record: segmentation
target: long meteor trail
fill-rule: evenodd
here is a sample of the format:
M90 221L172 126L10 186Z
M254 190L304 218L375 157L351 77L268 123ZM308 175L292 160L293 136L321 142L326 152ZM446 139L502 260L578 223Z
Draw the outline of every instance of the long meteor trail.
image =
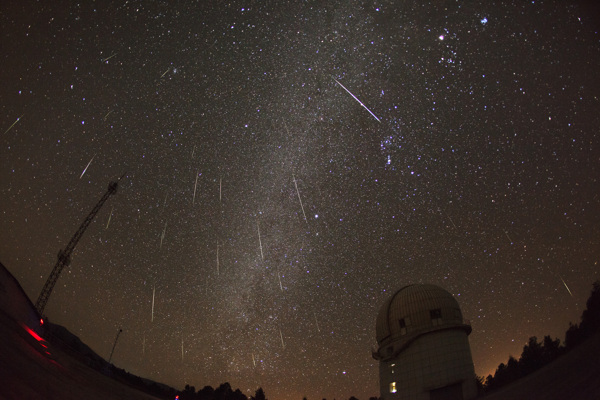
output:
M154 307L155 295L155 286L153 286L153 290L152 303L151 322L153 322Z
M559 276L565 287L571 296L572 298L573 296L573 295L563 278L560 276Z
M11 130L20 120L24 115L24 114L22 115L15 120L15 121L9 128L5 130L4 134L5 134Z
M161 237L160 247L158 248L162 248L163 241L165 236L167 226L167 222L165 222L165 224Z
M111 213L110 213L108 221L105 229L108 229L112 216L114 209L114 205L111 210Z
M114 54L113 54L110 56L102 60L102 62L105 62L109 60L117 55L115 52Z
M308 222L303 205L298 188L297 183L297 182L294 175L293 174L293 179L297 193L301 207L301 208L303 212L304 218L307 224L308 224Z
M343 85L336 79L332 77L337 84L339 85L348 93L364 108L380 123L381 123L381 120L369 109L353 94Z
M198 181L199 173L196 175L196 179L194 187L193 198L193 205L195 204L195 200L197 185Z
M264 257L261 238L260 231L260 229L258 219L257 221L257 226L259 242L259 246L261 255L261 258L264 262Z
M84 170L83 171L80 177L80 179L82 178L85 173L95 157L95 154L88 163Z

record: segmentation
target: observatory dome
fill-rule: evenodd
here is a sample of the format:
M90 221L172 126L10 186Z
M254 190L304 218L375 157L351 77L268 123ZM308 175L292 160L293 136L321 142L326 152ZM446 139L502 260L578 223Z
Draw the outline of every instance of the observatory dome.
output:
M403 287L393 294L380 309L376 322L376 338L379 345L383 346L389 342L396 341L401 338L406 339L432 329L436 330L445 326L464 325L459 305L455 298L448 292L440 287L430 284L415 284ZM438 319L439 324L433 325L432 321Z
M450 293L440 287L430 284L416 284L403 287L397 291L382 305L376 320L376 338L379 348L373 352L373 357L380 362L380 391L382 400L413 399L470 399L476 396L475 374L468 339L472 329L469 323L464 321L458 302Z

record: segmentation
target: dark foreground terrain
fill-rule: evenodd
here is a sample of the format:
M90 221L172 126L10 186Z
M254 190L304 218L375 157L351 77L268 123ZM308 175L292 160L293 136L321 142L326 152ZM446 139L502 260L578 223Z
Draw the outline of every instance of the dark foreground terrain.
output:
M560 400L567 399L590 400L600 399L600 334L596 334L578 347L567 353L550 364L532 374L521 379L506 387L483 398L486 400Z
M14 277L0 263L0 400L56 399L65 400L78 399L99 400L110 399L149 400L157 398L119 381L117 375L112 378L90 367L91 359L69 351L54 339L51 344L44 339L48 329L42 328L35 308ZM538 371L498 391L485 396L484 400L553 400L572 399L585 400L600 399L600 334L596 334L584 343Z
M17 282L4 267L0 264L0 399L13 400L54 399L69 400L82 399L97 400L106 399L153 400L157 398L121 383L91 368L84 362L68 354L59 347L44 340L44 331L41 327L33 306Z

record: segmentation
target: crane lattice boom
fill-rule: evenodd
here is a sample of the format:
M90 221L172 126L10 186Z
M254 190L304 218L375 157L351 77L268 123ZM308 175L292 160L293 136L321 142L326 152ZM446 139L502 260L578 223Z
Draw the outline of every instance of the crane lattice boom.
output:
M69 265L71 260L71 255L75 247L94 218L104 204L110 196L116 193L118 185L118 182L109 182L108 190L107 191L87 216L67 245L64 250L60 250L58 254L57 261L40 294L36 302L36 308L41 317L43 315L45 307L56 283L58 278L64 267Z

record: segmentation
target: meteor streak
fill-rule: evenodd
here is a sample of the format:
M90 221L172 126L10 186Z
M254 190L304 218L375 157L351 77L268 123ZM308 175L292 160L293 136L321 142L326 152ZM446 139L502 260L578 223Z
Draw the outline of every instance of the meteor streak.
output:
M108 221L105 229L108 229L112 216L114 209L114 205L111 210L111 213L110 213Z
M165 222L165 224L161 237L160 247L158 248L162 248L163 241L165 236L167 226L167 222Z
M199 174L199 171L197 175L196 174L196 179L194 188L193 199L193 206L195 203L195 199L197 186Z
M21 116L16 119L16 121L3 133L5 134L11 130L16 124L16 123L20 121L20 120L24 115L23 113Z
M114 111L112 110L110 110L103 118L104 121L106 121L107 117Z
M446 212L446 214L448 217L453 226L457 231L458 229L456 225L450 216L450 214L449 216Z
M305 212L303 206L301 198L299 192L297 184L297 182L294 175L293 174L293 179L297 193L301 207L303 212L304 218L308 226L308 223Z
M82 173L80 177L80 179L81 179L87 170L91 163L95 157L95 155L94 155L91 160L90 160L85 168Z
M316 326L317 327L317 331L320 332L320 330L318 322L316 315L316 313L314 314Z
M506 236L512 245L513 242L511 238L509 236L507 231L504 231L504 232Z
M252 359L254 367L256 367L256 363L255 358L253 352L252 355Z
M258 219L257 221L257 226L259 242L259 246L261 254L261 258L264 262L264 258L262 244L261 240L260 229Z
M221 203L222 197L222 179L220 176L219 187L219 199Z
M571 296L572 298L573 296L573 295L569 288L565 282L562 277L559 276L565 287Z
M283 338L281 328L279 328L281 341L282 347L284 350L285 348L284 340Z
M155 301L155 286L153 286L153 290L152 303L152 309L151 318L151 322L153 322L154 305Z
M348 93L364 108L380 123L381 123L381 120L369 109L353 94L343 85L337 80L336 79L332 77L337 84L339 85Z
M170 68L168 68L161 76L160 78L162 78L169 72Z
M105 62L117 55L117 53L115 53L110 56L102 60L102 62Z

